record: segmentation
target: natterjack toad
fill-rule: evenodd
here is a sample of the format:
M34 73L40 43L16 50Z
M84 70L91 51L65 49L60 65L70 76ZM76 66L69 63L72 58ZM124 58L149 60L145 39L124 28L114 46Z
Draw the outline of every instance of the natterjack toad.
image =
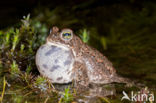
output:
M117 76L116 71L113 67L111 62L103 55L100 52L84 43L81 40L78 36L74 35L73 31L70 29L62 29L60 32L58 27L54 27L53 26L52 31L46 40L46 43L39 48L36 55L36 64L39 71L41 75L48 78L52 83L61 83L59 84L68 83L74 81L79 84L85 86L86 86L90 83L107 84L107 83L118 82L125 82L125 79L121 77Z

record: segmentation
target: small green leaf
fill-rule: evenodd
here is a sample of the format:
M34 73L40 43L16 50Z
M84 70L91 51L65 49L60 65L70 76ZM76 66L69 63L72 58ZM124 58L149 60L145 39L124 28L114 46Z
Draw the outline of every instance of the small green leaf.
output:
M104 50L108 49L107 48L107 39L104 37L103 36L100 40Z
M82 32L81 30L81 35L80 36L82 40L84 43L88 43L89 39L89 35L86 29L85 28Z

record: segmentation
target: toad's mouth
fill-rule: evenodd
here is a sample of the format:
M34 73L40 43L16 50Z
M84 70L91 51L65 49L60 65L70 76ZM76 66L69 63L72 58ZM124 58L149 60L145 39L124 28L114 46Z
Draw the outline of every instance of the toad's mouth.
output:
M55 46L61 48L65 50L70 50L70 47L67 45L62 44L58 42L47 42L47 44Z
M47 44L55 46L63 49L68 51L71 50L72 50L73 55L76 56L76 54L74 50L69 46L64 44L62 44L58 42L47 42Z

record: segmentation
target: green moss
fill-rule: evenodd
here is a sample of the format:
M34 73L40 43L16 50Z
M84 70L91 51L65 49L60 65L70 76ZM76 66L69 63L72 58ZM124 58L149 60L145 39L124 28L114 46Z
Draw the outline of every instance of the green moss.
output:
M13 61L13 63L11 65L11 74L15 75L14 74L20 75L19 74L21 73L16 62L17 61Z
M63 94L63 96L60 100L60 103L69 103L73 100L73 96L70 92L70 87L66 88L65 89L65 90Z

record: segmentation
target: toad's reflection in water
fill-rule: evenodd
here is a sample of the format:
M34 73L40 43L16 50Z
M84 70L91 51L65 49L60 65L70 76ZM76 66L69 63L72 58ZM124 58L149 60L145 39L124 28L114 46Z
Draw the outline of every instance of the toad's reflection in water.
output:
M93 96L97 96L101 97L115 95L116 93L115 87L113 84L99 85L95 85L97 84L93 85L91 86L93 87L89 88L89 92L90 94L88 95Z
M102 85L92 84L87 88L76 88L76 98L75 102L76 101L79 103L103 103L101 98L108 97L114 97L116 94L115 84L108 84ZM55 90L56 89L59 91L64 92L65 88L68 88L70 85L70 90L71 88L70 92L73 93L73 90L75 93L75 88L71 86L73 85L71 84L66 84L62 85L58 84L53 85L55 86Z

